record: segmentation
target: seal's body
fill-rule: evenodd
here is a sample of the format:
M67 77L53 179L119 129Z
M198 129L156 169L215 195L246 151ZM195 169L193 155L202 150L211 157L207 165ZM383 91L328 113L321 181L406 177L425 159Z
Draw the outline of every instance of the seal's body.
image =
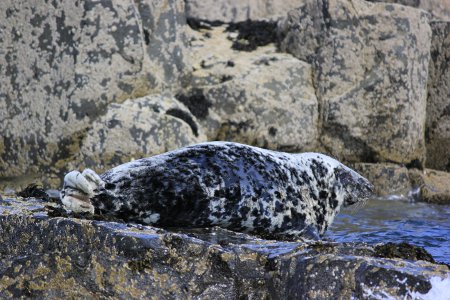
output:
M195 227L218 226L232 230L258 234L267 237L283 239L292 239L323 234L332 221L342 205L347 206L359 201L364 201L371 195L372 185L364 178L339 162L327 156L316 153L290 154L266 150L241 144L225 142L210 142L196 145L148 158L138 160L118 166L99 176L89 169L81 174L75 171L66 175L64 188L62 192L62 202L70 209L92 211L93 207L100 213L114 215L125 220L165 227ZM80 200L84 208L79 207Z

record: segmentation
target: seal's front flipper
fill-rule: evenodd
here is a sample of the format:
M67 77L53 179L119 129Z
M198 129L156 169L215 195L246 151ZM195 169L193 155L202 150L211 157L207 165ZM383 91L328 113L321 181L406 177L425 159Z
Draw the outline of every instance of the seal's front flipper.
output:
M74 170L65 175L63 188L61 192L61 200L66 209L76 212L85 212L94 213L94 207L91 202L90 199L95 196L99 189L103 187L104 183L98 175L92 169L86 169L81 173Z

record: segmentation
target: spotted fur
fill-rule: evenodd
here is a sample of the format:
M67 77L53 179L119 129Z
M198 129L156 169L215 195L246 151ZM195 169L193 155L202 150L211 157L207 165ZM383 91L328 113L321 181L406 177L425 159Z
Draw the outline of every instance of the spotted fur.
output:
M366 199L371 195L372 185L364 178L339 162L327 156L316 153L290 154L266 150L241 144L225 142L211 142L188 147L156 156L138 160L114 168L100 176L102 183L95 186L93 195L89 195L91 203L99 213L114 215L128 221L149 224L164 227L195 227L218 226L233 230L257 234L265 237L281 239L293 239L303 237L317 237L325 232L342 206L346 206ZM73 184L65 186L64 190L76 189Z

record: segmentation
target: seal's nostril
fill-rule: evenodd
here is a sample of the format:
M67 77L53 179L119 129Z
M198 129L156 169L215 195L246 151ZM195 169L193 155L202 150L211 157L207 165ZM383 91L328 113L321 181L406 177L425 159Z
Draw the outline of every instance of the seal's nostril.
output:
M112 183L106 183L105 185L105 189L106 189L110 190L115 189L116 185Z

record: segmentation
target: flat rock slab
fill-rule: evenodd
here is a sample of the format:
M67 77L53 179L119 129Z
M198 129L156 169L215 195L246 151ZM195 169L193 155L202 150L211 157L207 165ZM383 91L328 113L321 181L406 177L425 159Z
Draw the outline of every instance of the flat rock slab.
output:
M374 295L388 295L401 300L407 295L428 294L433 287L432 282L447 280L450 275L448 266L420 260L415 261L419 256L407 256L410 260L380 257L387 251L361 243L305 242L287 242L263 240L247 235L216 228L178 232L171 232L147 226L61 217L48 217L49 212L54 215L57 204L31 198L27 201L16 198L4 198L0 203L0 298L58 299L63 298L123 298L132 299L143 298L174 299L186 298L237 299L245 298L264 299L308 299L353 298L364 299ZM421 253L409 245L413 252ZM398 249L388 253L399 253Z

